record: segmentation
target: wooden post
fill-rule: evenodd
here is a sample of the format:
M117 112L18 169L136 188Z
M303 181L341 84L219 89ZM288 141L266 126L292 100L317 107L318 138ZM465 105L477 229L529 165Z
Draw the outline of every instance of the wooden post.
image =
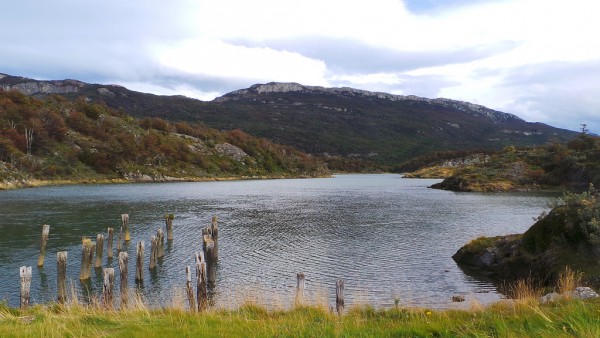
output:
M305 276L303 272L299 272L298 274L297 272L297 285L295 299L295 305L297 306L301 306L303 302L304 295L305 277Z
M66 281L67 263L67 251L62 251L57 253L57 283L58 303L65 303L67 298L67 285Z
M118 236L118 238L116 246L116 249L119 253L122 249L123 241L123 228L121 225L120 230Z
M41 240L40 251L40 255L38 259L37 266L41 268L44 264L45 256L46 252L46 248L48 240L50 227L49 225L45 224L43 227Z
M208 299L207 282L206 263L202 254L199 256L196 252L195 258L196 256L196 269L197 295L198 311L204 311L208 306Z
M156 268L157 259L158 245L158 241L156 237L157 236L151 236L151 249L150 256L149 269L152 270Z
M82 238L82 258L80 274L80 280L86 280L90 278L91 272L92 261L94 253L94 244L91 240L87 238Z
M29 306L30 298L30 290L32 275L32 271L31 267L23 266L20 269L20 308L25 309Z
M189 303L189 305L190 311L194 312L196 309L195 298L192 285L191 272L191 267L187 265L185 269L186 273L186 291Z
M113 309L113 300L114 278L114 268L105 268L103 271L104 276L103 283L103 298L104 306L109 309Z
M125 242L126 242L130 241L131 237L130 236L129 219L129 215L127 214L123 214L121 215L123 230L124 228L124 238Z
M107 242L107 257L109 260L113 258L113 243L114 229L111 227L110 226L107 230L107 237L108 235Z
M144 242L140 241L137 246L136 255L136 271L135 280L141 282L143 282L143 264L144 246Z
M206 264L207 284L208 287L212 287L215 285L216 275L216 261L214 255L214 242L210 235L203 235L203 244L204 256L206 260Z
M173 224L174 214L170 213L172 214L165 214L165 220L167 235L167 239L168 241L172 241L173 239Z
M344 307L344 281L340 278L336 283L336 310L339 316L340 315L341 315L343 311Z
M157 240L158 244L157 253L157 258L161 258L165 256L164 236L164 232L163 230L159 228L157 231Z
M121 308L122 308L127 304L128 298L128 288L127 284L128 266L128 252L119 252L119 259L120 281L120 286Z
M213 215L211 223L211 230L212 238L214 242L214 258L218 260L218 219L216 215Z
M102 267L103 249L104 240L104 236L103 234L99 234L97 235L96 248L96 254L94 267L96 268L100 268Z

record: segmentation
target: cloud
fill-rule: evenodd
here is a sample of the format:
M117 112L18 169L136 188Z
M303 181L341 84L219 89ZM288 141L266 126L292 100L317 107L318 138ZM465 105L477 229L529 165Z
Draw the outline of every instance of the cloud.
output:
M392 72L397 73L422 68L469 62L501 53L516 47L516 42L504 41L485 45L464 47L446 50L406 51L383 46L375 46L362 41L348 38L334 38L314 36L290 39L269 40L256 44L249 41L237 41L236 44L251 47L265 47L280 51L287 51L297 53L310 58L323 61L330 72L340 72L348 74L367 74L385 72Z
M525 116L554 125L558 125L576 131L584 122L592 132L600 133L600 97L597 92L600 87L600 59L586 62L551 62L514 68L504 72L504 80L499 88L513 99L506 104L504 109L516 110Z
M1 72L45 79L75 78L88 82L123 84L158 94L183 94L206 99L260 82L291 81L311 85L355 87L361 89L465 100L513 113L529 120L535 120L575 129L586 120L591 127L600 124L599 114L595 111L600 44L594 43L600 35L600 25L595 15L600 11L600 2L580 0L566 2L534 0L374 0L370 2L359 0L307 0L300 2L272 0L238 1L185 0L174 2L146 0L86 2L65 0L22 0L3 3L0 24Z

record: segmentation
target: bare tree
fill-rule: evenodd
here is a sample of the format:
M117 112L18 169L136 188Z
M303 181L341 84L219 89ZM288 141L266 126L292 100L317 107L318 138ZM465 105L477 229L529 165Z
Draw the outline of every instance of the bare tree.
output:
M25 128L25 132L26 146L27 155L31 155L31 148L33 141L33 136L34 132L33 128Z

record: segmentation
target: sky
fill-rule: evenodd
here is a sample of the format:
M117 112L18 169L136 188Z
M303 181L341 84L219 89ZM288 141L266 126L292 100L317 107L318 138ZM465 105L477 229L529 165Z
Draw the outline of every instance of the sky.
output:
M164 95L182 95L207 100L257 83L288 82L327 87L346 87L431 98L441 97L471 102L516 115L526 120L579 131L584 123L591 132L600 134L600 2L595 0L326 0L218 0L111 0L95 1L73 0L20 0L4 2L0 14L0 73L46 80L75 79L92 83L121 85L133 90Z

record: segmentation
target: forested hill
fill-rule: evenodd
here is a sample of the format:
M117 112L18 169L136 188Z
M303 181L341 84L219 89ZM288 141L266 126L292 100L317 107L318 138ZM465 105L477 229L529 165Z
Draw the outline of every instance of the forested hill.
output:
M279 145L267 140L253 137L239 130L222 132L201 125L181 122L173 123L157 118L147 118L139 120L99 103L90 103L83 99L70 101L61 96L55 95L39 99L14 91L0 90L0 188L32 185L38 180L85 182L112 180L143 181L196 180L217 178L264 177L293 177L326 175L327 171L323 163L316 159L291 147Z
M457 150L486 150L501 149L508 145L521 146L541 144L554 140L561 142L575 137L577 133L538 123L527 122L513 115L493 110L479 105L447 99L429 99L413 96L394 95L347 88L333 88L313 87L292 83L273 83L256 85L229 93L210 102L206 102L181 96L160 96L132 91L117 85L89 84L75 80L41 81L0 74L0 88L16 90L39 97L58 93L72 99L83 97L94 102L105 102L108 106L136 117L158 117L172 121L202 122L207 126L223 130L241 129L250 134L267 138L274 142L293 146L305 152L319 156L338 155L346 158L373 161L382 164L395 165L418 156L436 151Z

